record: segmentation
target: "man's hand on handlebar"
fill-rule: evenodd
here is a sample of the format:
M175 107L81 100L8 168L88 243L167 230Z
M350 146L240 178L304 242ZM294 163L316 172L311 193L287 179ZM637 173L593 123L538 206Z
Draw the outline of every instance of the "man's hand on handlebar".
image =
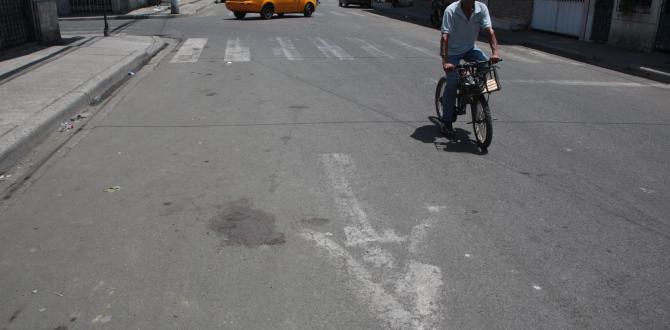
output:
M495 53L493 53L490 59L491 63L494 64L495 64L501 61L502 60L500 56L496 51Z
M453 64L443 60L442 63L443 69L445 72L449 72L455 70L455 67L457 67Z

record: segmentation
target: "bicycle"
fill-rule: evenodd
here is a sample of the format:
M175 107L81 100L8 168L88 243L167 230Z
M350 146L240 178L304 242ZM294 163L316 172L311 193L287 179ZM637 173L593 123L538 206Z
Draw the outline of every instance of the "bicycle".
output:
M473 129L476 141L479 147L484 151L490 146L492 139L492 119L488 101L491 93L502 90L497 72L497 66L490 61L464 63L456 66L456 71L458 75L458 84L454 117L466 114L466 107L469 103L471 110ZM443 104L442 100L446 83L446 77L443 76L438 82L436 87L435 102L436 112L438 120L442 120L443 116Z

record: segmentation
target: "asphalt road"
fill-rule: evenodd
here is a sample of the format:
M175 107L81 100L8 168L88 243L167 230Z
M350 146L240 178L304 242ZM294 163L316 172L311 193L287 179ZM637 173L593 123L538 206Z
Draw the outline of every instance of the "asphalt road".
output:
M234 20L221 4L190 18L136 21L127 33L164 35L182 41L139 73L111 99L82 132L33 176L19 192L0 206L0 328L15 329L182 329L663 329L670 323L669 112L667 112L668 86L513 45L502 46L503 91L490 97L495 120L493 142L486 155L477 150L467 118L458 119L456 139L444 139L430 121L435 83L440 76L437 31L383 17L359 8L342 8L326 0L311 19L296 15L270 20Z

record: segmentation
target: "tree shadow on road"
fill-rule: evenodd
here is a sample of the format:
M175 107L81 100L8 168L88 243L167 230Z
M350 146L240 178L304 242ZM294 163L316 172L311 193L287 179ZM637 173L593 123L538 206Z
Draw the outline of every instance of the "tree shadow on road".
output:
M440 132L439 127L436 123L437 119L436 117L429 117L429 120L435 124L431 125L426 125L418 128L410 135L414 139L426 143L430 143L435 145L436 149L448 152L463 153L469 153L477 155L485 155L487 152L480 150L476 142L470 138L471 132L460 128L455 128L455 131L448 137L444 137Z

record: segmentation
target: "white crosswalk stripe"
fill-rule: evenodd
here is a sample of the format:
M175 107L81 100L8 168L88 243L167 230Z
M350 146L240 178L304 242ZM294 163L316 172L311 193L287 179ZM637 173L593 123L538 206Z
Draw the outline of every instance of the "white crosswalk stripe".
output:
M169 63L192 63L197 62L201 54L208 39L206 38L188 38L183 44L175 55Z
M349 14L362 17L366 17L366 15L356 12L355 12L351 11L353 12L348 12Z
M432 51L422 47L411 45L399 40L392 38L390 38L391 41L396 44L408 49L416 51L424 54L430 57L438 58L440 56L438 56L436 51Z
M227 62L246 62L250 61L250 52L249 48L242 45L239 38L233 40L228 40L225 52L224 59Z
M325 40L321 38L310 38L310 39L324 55L328 58L336 57L341 60L353 60L353 57L350 55L340 47L335 44L330 43Z
M362 49L369 53L371 55L375 57L382 57L390 59L394 59L394 56L391 55L379 49L379 48L364 40L359 38L349 37L347 39L356 43L360 45Z
M302 60L303 58L291 41L291 39L287 37L276 37L274 40L278 42L281 47L272 49L276 56L281 56L286 58L289 60Z

